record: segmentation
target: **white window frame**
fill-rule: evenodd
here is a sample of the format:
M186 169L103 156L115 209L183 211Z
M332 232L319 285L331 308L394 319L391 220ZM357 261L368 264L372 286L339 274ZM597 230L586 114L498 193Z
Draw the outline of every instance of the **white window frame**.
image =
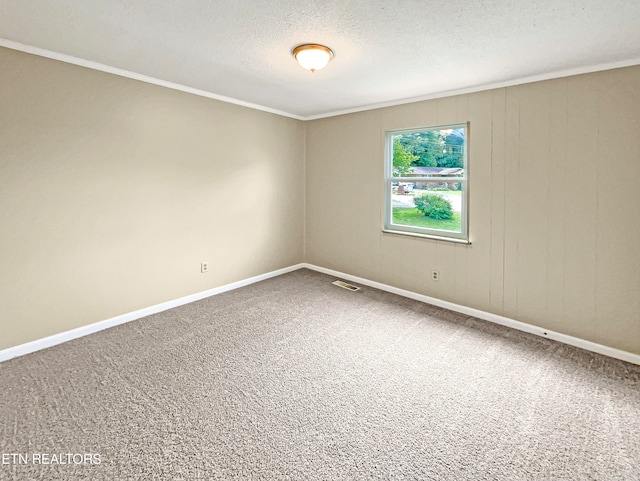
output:
M469 122L394 130L387 131L385 137L385 171L384 220L383 232L395 234L399 234L469 244L468 224L469 178L468 151L469 141ZM459 129L464 129L465 137L463 152L463 168L464 175L460 177L442 177L420 176L402 177L393 175L393 137L397 135L436 130ZM420 182L434 182L434 178L439 182L453 182L462 184L461 193L461 232L433 229L403 225L393 223L392 210L392 184L403 182L415 183Z

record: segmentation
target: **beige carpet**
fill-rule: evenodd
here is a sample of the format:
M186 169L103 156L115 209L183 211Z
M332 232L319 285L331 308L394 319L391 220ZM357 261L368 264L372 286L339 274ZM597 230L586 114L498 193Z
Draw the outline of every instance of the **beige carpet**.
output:
M32 480L209 479L228 480L640 480L640 367L594 354L372 289L350 292L329 284L335 279L305 269L111 329L17 359L0 364L0 450L8 464L0 464L0 479ZM99 455L100 463L74 464L73 454ZM33 454L50 462L55 453L65 464L33 464ZM27 465L6 457L7 453L29 456Z

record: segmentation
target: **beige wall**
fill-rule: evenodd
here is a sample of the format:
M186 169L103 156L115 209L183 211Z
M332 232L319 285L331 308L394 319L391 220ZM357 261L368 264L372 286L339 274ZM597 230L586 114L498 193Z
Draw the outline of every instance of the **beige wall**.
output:
M508 317L631 352L640 353L640 188L640 66L358 113L304 123L298 121L0 48L0 349L5 348L293 264L305 261ZM382 234L383 150L385 130L470 121L471 246ZM209 260L211 273L199 274L200 261ZM433 268L442 273L439 283L428 279Z
M318 265L508 317L634 353L640 351L640 67L631 67L329 118L306 123L306 261ZM385 130L452 123L470 121L470 246L382 233L383 189L383 150ZM440 271L441 281L433 282L428 275L433 268Z
M304 184L303 180L304 126L302 122L13 51L0 48L0 347L5 348L303 261ZM210 273L200 274L200 261L210 260Z

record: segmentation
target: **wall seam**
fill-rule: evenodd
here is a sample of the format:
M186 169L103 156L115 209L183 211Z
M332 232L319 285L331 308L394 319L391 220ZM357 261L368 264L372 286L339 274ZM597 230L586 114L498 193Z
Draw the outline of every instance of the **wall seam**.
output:
M307 175L307 127L308 125L306 121L302 121L303 131L303 149L302 162L303 166L302 170L303 198L303 207L302 226L303 230L302 241L302 258L303 262L307 262L307 212L308 208Z

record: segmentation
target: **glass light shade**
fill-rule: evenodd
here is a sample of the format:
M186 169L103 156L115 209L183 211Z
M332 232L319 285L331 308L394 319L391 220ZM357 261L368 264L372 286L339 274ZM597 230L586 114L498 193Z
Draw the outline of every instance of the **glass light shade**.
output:
M302 67L313 72L321 69L325 67L333 57L333 52L327 47L321 45L311 44L303 45L296 47L293 51L293 55Z

